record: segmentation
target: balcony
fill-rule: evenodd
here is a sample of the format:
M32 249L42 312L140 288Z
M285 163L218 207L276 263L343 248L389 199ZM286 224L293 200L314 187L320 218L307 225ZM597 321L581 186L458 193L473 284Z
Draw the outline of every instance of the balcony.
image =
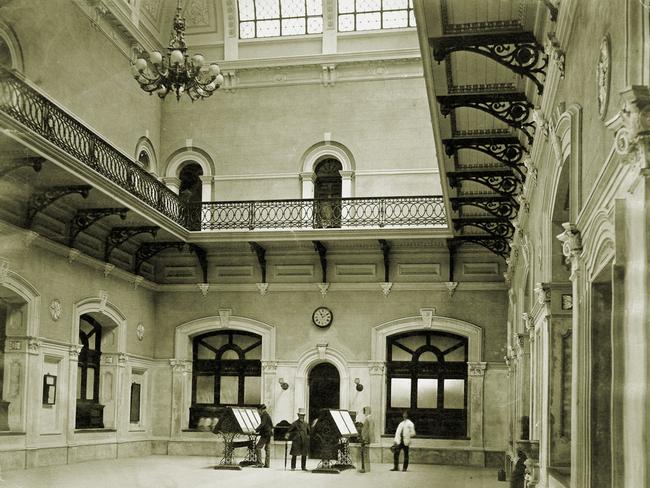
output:
M123 205L130 206L147 218L147 224L156 224L170 233L161 237L186 240L191 239L189 231L204 231L206 239L219 238L213 233L225 231L231 238L237 231L250 235L252 230L267 235L269 231L287 231L327 229L342 236L341 228L352 232L347 235L354 238L356 229L384 232L389 229L400 233L412 229L419 234L447 234L447 221L443 196L405 196L326 199L299 199L187 203L121 151L58 104L20 75L0 67L0 126L4 135L50 159L56 167L64 169L69 181L57 181L58 184L79 184L75 176L83 176L83 183L91 183ZM90 199L86 204L91 207L95 204ZM249 239L241 234L241 241Z

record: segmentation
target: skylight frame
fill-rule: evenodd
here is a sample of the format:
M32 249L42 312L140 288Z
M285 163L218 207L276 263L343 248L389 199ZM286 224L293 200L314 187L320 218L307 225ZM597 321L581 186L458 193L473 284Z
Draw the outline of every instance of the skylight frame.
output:
M366 32L373 31L412 28L416 28L413 0L407 0L406 7L392 8L385 8L386 5L391 3L395 0L378 0L380 5L379 10L363 10L358 7L368 0L351 0L354 4L354 10L341 12L341 2L337 0L337 30L339 33L356 32ZM406 12L406 25L402 25L386 27L385 24L386 19L384 14L393 12ZM358 19L360 15L365 16L371 14L379 14L379 18L380 26L372 28L360 29ZM341 23L342 17L352 17L353 21L353 28L349 29L341 29Z
M268 38L292 37L304 35L322 35L324 23L323 16L323 4L322 0L270 0L238 0L239 26L239 40L246 40ZM304 15L287 15L286 10L290 9L291 3L302 3ZM262 6L268 9L276 8L277 15L258 17L258 13ZM302 30L297 32L287 32L296 28L296 24L290 21L303 20ZM249 12L252 4L252 16L248 15L242 20L242 2L246 7ZM260 31L260 25L265 25L272 30L277 29L276 33L268 34ZM244 32L244 27L252 28L252 32ZM273 23L278 23L274 27Z

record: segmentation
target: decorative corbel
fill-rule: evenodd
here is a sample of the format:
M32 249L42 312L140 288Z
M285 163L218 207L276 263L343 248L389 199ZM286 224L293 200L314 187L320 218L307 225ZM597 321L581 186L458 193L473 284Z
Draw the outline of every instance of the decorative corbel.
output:
M269 283L256 283L256 285L261 296L265 296L268 293Z
M74 248L70 248L69 251L68 256L68 260L69 264L71 264L78 259L82 252Z
M34 231L30 230L26 230L25 232L24 239L24 244L26 249L28 249L36 239L37 238L41 235Z
M532 113L533 119L539 129L544 137L548 139L550 128L549 122L545 117L543 111L539 108L535 108ZM524 162L525 165L525 159Z
M449 298L453 296L459 284L459 282L453 281L449 281L444 283L448 291Z
M393 284L392 282L383 282L385 283L380 283L381 288L384 295L384 296L388 296L392 288Z
M219 309L218 311L220 319L220 326L223 328L229 328L230 324L229 325L229 320L232 312L231 309Z
M325 359L328 346L328 343L321 343L316 345L316 347L320 361Z
M535 295L536 293L538 304L542 305L550 302L551 298L551 291L550 287L548 283L537 283L534 289Z
M571 266L571 279L573 279L578 266L578 257L582 250L582 245L580 232L579 232L574 224L568 222L561 224L565 231L555 237L562 242L562 250L565 257L565 262Z
M103 273L105 278L109 278L108 277L115 268L115 265L114 265L110 263L105 263Z
M336 64L324 64L322 66L321 81L323 85L327 87L335 85L336 79Z
M322 296L325 297L329 289L330 285L330 283L318 283L317 286L319 289Z
M208 283L197 283L197 287L198 287L203 297L206 297L208 293L210 286L210 284Z
M650 157L650 87L634 85L624 90L621 95L624 105L617 115L607 122L608 129L615 131L615 151L622 156L632 156L636 154L641 170L648 169L648 161ZM624 161L635 162L633 158Z

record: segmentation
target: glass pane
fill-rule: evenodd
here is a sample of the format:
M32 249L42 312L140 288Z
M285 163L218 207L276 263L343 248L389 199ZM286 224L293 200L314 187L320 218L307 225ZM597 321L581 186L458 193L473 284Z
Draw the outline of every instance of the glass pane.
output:
M239 17L240 21L247 20L254 20L254 13L253 0L239 0Z
M214 375L201 375L196 377L196 403L201 403L214 404L214 383L215 379Z
M306 33L305 25L305 18L298 18L294 19L282 19L282 35L301 35Z
M411 336L401 338L396 341L409 349L413 351L417 350L420 347L426 345L426 336L422 334Z
M246 376L244 383L244 403L248 405L249 404L257 404L261 403L261 377L257 376Z
M465 346L463 346L445 355L445 361L450 362L465 362Z
M255 3L256 11L255 11L257 19L279 19L280 15L279 4L279 0L256 0Z
M392 349L392 361L411 361L412 359L412 354L405 351L401 348L394 345L393 345L391 349Z
M393 408L411 408L411 378L391 378L391 393L390 406Z
M307 15L322 15L322 0L308 0L306 1L307 5Z
M303 17L306 15L305 10L305 0L281 0L281 10L283 18L290 17Z
M90 367L87 369L86 390L86 400L97 400L94 397L95 372L95 369Z
M77 377L77 399L81 399L82 398L81 391L81 383L82 379L83 369L81 366L78 366Z
M199 344L197 348L197 358L200 359L215 359L216 355L214 351L208 348L201 344Z
M391 11L383 13L383 28L394 28L407 27L408 21L407 13L404 9L403 11Z
M228 343L229 339L228 334L217 334L219 335L210 336L200 339L200 341L205 343L211 346L215 349L219 349L223 346Z
M247 39L254 38L255 36L255 29L254 22L245 22L240 24L240 38L243 39Z
M446 379L444 382L444 409L464 409L464 380L454 379Z
M338 0L338 12L341 13L352 13L355 11L354 0Z
M267 20L263 21L258 21L257 26L257 38L266 37L275 37L280 36L280 24L279 20Z
M408 5L408 0L383 0L383 9L385 10L406 9Z
M377 11L381 10L381 0L356 0L356 12L366 12Z
M239 378L234 376L222 376L220 380L221 380L220 389L220 404L238 404L238 394Z
M239 360L239 354L235 351L231 349L224 351L220 359L223 360Z
M419 361L422 362L436 362L437 358L435 354L431 351L426 351L419 356Z
M338 22L338 30L342 32L350 31L354 31L354 14L348 14L346 15L339 15Z
M309 17L307 23L307 34L317 34L323 32L323 21L322 17Z
M437 408L437 397L438 379L417 379L417 408Z

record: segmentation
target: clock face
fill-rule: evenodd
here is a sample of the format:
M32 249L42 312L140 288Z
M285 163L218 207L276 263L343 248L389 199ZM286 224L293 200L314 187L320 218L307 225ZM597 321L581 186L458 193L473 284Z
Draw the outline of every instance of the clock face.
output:
M333 317L332 311L325 307L318 307L314 312L312 318L314 324L319 327L328 327L332 323Z

